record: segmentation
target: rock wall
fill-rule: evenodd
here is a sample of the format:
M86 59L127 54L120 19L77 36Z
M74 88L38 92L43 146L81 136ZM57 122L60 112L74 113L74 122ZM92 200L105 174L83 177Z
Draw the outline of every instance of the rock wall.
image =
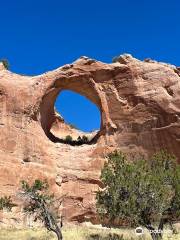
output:
M133 156L139 154L147 156L160 149L166 149L177 156L178 162L180 159L180 69L175 66L150 60L140 61L127 54L119 57L117 62L109 64L83 57L72 63L38 76L24 76L13 73L7 70L0 64L0 168L0 194L13 195L14 199L18 201L17 193L20 181L24 179L31 181L37 178L47 178L53 191L58 196L65 195L62 211L66 221L95 221L95 192L101 184L99 180L100 172L104 162L104 156L113 149L118 148ZM73 133L72 129L64 123L62 118L55 113L54 104L58 94L64 89L74 91L86 97L97 105L101 113L101 127L90 145L73 146L60 142L59 133L68 129ZM6 213L1 213L1 219L3 224L21 224L23 219L20 209L16 207L8 218Z

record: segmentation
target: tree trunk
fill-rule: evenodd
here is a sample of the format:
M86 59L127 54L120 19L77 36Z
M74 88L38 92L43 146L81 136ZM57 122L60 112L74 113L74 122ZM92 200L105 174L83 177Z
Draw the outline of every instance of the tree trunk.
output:
M158 240L162 239L162 234L160 233L152 233L151 231L151 236L153 240Z
M57 239L59 240L63 240L62 234L60 229L54 231L57 236Z
M63 237L61 231L59 227L58 227L55 229L51 228L50 230L56 234L58 240L63 240Z

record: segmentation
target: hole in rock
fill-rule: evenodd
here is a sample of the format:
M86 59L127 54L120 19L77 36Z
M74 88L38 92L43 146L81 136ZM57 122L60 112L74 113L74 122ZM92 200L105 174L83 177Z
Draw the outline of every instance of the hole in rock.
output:
M98 107L87 98L79 94L69 90L64 90L59 93L56 99L55 104L55 112L57 117L55 122L51 125L51 133L59 140L56 142L60 142L72 145L92 144L92 143L96 142L98 134L100 129L101 121L101 114Z

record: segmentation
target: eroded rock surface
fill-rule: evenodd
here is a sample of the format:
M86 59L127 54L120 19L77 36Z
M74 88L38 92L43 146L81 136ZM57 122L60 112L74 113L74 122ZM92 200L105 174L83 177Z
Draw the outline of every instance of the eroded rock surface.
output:
M17 199L16 193L22 178L31 181L37 178L47 178L53 190L57 196L65 195L62 211L67 221L80 221L94 220L95 204L95 192L101 184L99 177L106 153L118 148L133 156L137 154L149 155L160 149L165 149L175 154L180 162L180 69L172 65L157 62L152 60L140 61L127 54L118 58L118 62L110 64L103 63L86 57L82 57L73 63L41 75L32 77L19 75L4 69L0 63L0 152L0 194L13 195ZM54 106L57 95L64 89L74 91L86 97L99 107L101 114L101 129L94 139L93 143L89 145L75 146L61 143L58 136L60 131L73 133L72 129L64 123L62 118L55 113ZM3 224L19 224L19 218L23 219L18 209L14 209L13 217L7 217L7 213L0 213Z

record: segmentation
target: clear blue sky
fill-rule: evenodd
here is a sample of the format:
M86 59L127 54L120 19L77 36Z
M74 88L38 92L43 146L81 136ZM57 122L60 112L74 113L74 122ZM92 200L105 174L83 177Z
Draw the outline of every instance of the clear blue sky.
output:
M29 1L21 0L10 1L0 0L0 15L1 19L0 32L0 58L8 58L13 72L35 75L53 69L62 65L73 61L81 55L85 55L106 62L111 62L113 57L122 53L130 53L137 58L142 59L149 57L156 60L168 62L180 66L180 13L179 15L180 3L178 0L122 0L95 0L88 1L34 0ZM87 128L95 128L98 124L98 116L89 124ZM79 128L83 124L80 116L77 120ZM68 98L71 102L71 94L67 93ZM74 98L79 101L80 97ZM82 110L78 110L80 115Z

